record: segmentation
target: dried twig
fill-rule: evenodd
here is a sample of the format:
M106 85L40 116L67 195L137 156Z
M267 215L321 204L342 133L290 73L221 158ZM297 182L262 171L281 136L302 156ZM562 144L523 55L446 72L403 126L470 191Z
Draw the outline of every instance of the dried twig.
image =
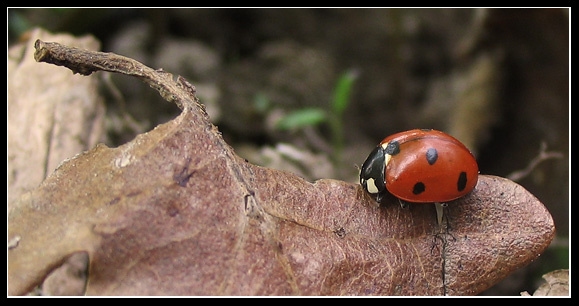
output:
M155 89L159 91L163 98L178 105L182 109L196 106L201 108L205 113L204 107L198 103L195 93L195 87L179 75L175 83L173 79L173 75L160 69L155 70L133 59L111 53L91 51L81 49L62 45L54 42L44 42L38 39L35 43L36 51L34 55L36 61L48 63L69 68L74 73L78 73L84 75L89 75L96 71L104 71L115 72L138 77Z
M519 181L529 175L541 162L549 159L553 159L557 158L558 159L563 158L563 154L559 152L546 152L547 147L546 143L542 141L539 154L534 158L530 161L526 168L521 170L515 171L508 175L507 178L513 181Z

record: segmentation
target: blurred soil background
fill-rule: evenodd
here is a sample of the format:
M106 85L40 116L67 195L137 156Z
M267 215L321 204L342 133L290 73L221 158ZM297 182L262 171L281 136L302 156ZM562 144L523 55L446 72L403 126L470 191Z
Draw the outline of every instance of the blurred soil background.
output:
M8 48L24 40L31 29L41 27L49 31L94 36L102 42L102 51L112 52L136 59L149 66L183 76L196 86L198 96L226 140L239 155L256 164L294 172L311 181L321 178L333 178L357 183L358 168L376 144L389 134L415 128L433 128L447 132L465 143L477 157L481 173L508 177L526 168L545 150L560 157L543 159L528 171L519 172L516 181L540 199L553 215L558 235L547 251L533 263L486 291L484 295L518 295L522 291L535 291L544 272L569 268L569 13L567 9L550 9L8 9ZM99 77L106 104L107 146L117 146L177 116L179 109L161 98L158 93L134 78L99 72L91 77Z

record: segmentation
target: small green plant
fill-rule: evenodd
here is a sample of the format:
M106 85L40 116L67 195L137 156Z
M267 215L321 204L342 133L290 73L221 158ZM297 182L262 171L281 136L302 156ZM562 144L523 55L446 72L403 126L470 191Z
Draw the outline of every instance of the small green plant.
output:
M315 126L324 123L328 124L331 134L331 143L332 151L331 156L334 161L339 164L344 146L344 113L350 102L352 88L358 76L357 70L347 70L340 76L335 85L332 99L327 109L321 108L305 108L293 111L282 118L277 122L276 127L281 130L298 130L310 126Z
M332 135L332 146L334 150L333 158L335 162L341 162L341 156L345 142L343 130L344 132L344 113L350 102L352 88L358 76L358 72L355 70L348 70L341 75L334 89L334 93L328 119Z
M276 128L280 130L297 130L304 127L309 126L314 126L324 122L328 120L328 118L326 110L319 108L303 108L291 112L280 119L276 124Z

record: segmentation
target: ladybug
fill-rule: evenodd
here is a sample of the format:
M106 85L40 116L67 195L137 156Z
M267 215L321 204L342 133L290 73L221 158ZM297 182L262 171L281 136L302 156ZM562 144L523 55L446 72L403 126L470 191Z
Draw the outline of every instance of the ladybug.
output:
M377 196L378 203L387 192L404 201L419 203L433 202L438 204L459 198L469 193L477 183L479 170L477 163L473 155L466 146L453 137L440 131L429 129L414 129L386 137L370 154L363 164L360 174L360 183L367 192ZM439 214L439 224L441 218Z

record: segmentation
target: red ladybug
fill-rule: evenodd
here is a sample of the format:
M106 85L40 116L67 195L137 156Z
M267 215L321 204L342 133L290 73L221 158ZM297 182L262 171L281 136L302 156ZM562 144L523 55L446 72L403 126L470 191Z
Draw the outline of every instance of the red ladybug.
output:
M387 191L403 201L426 203L426 202L443 203L459 198L469 193L476 185L478 178L478 165L473 155L461 142L449 135L439 131L428 129L417 129L394 134L384 139L370 154L362 166L360 174L360 183L368 193L377 195L377 200L380 201Z

